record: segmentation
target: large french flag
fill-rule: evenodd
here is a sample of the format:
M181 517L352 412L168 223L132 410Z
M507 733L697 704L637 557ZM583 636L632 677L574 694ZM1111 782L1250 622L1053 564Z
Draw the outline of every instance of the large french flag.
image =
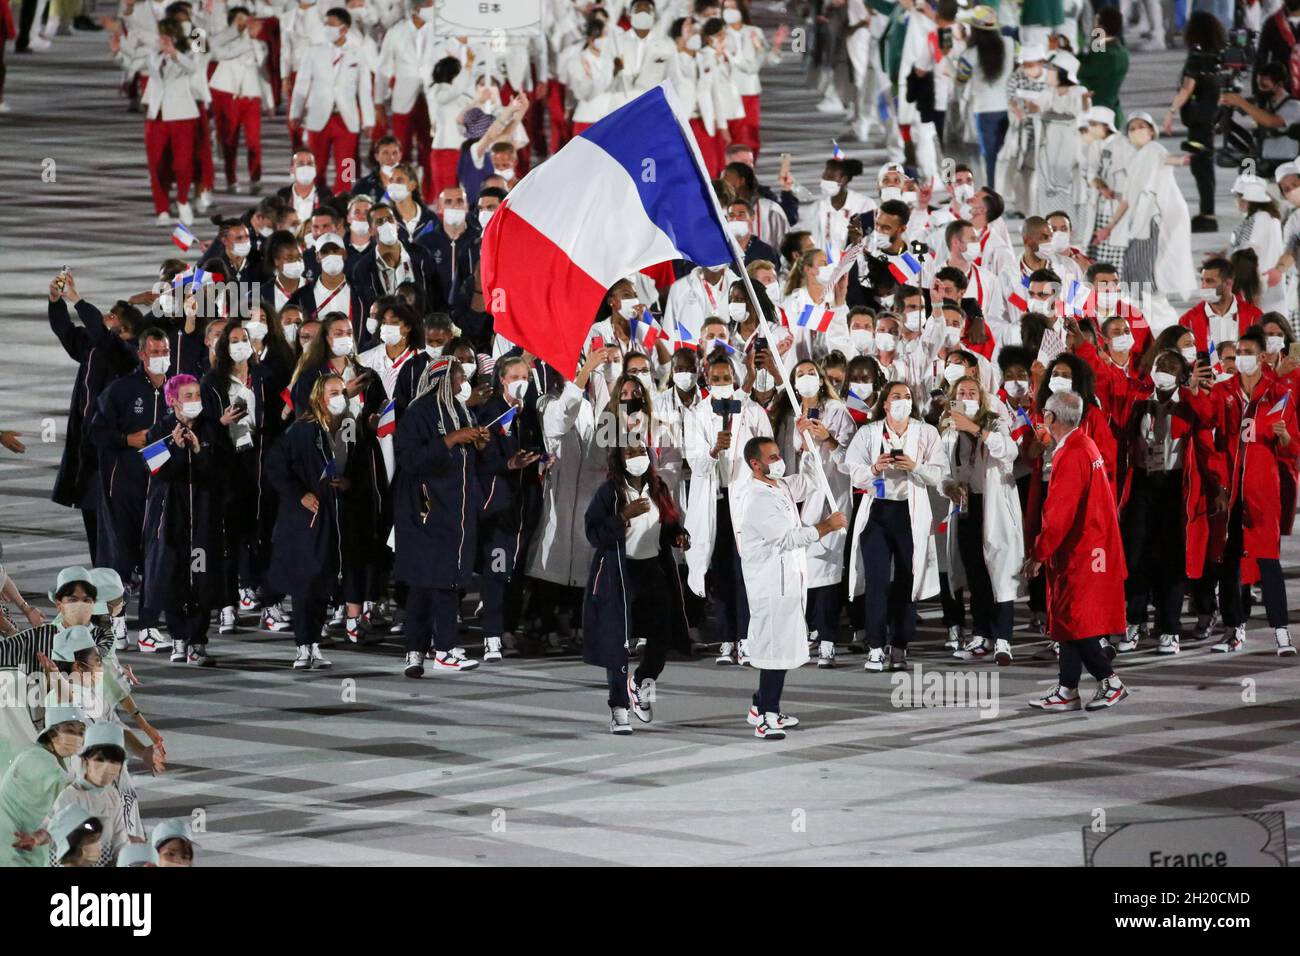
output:
M499 333L572 379L605 291L615 282L650 266L682 257L707 267L731 263L733 256L717 203L692 134L674 110L673 95L666 85L649 90L584 131L520 181L486 226L482 247L484 290Z

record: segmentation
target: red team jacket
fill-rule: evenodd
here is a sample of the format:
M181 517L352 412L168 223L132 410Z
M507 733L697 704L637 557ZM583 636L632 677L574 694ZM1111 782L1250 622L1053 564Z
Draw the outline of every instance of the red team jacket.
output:
M1179 317L1179 325L1192 331L1196 342L1196 349L1201 352L1208 351L1208 333L1209 325L1207 315L1208 304L1202 301ZM1243 333L1258 321L1262 314L1261 309L1236 295L1237 305L1238 334Z

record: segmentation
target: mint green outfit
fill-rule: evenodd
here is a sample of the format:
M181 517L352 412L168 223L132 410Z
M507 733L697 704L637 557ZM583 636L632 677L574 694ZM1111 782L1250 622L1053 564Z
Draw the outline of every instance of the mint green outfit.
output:
M32 833L43 825L55 801L71 780L59 759L42 745L35 743L19 753L13 760L0 781L0 849L0 867L43 867L49 864L48 848L39 847L31 851L23 851L12 847L14 832Z

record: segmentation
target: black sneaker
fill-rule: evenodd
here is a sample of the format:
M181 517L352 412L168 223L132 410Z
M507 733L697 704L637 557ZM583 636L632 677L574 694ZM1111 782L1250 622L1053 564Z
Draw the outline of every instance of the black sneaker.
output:
M1212 216L1198 215L1191 219L1191 227L1193 233L1210 233L1217 232L1219 228L1216 218Z

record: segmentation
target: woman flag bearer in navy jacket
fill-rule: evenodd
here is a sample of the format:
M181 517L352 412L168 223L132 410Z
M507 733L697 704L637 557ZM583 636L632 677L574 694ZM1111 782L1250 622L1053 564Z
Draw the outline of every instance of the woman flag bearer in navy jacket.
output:
M595 550L583 609L584 661L605 668L609 685L610 733L631 734L629 710L645 723L652 721L656 681L662 671L671 645L689 656L691 647L682 586L672 548L689 549L690 540L668 487L654 471L647 448L638 445L610 450L608 480L598 488L585 514L586 537ZM628 650L634 637L645 637L646 645L635 673L628 675Z
M502 658L502 637L516 628L523 582L514 572L526 552L540 506L540 491L535 466L541 455L525 447L525 399L530 385L528 361L521 357L504 358L496 368L500 386L496 395L478 409L478 420L491 436L479 458L484 508L479 519L479 552L482 605L481 620L484 637L484 661L496 661ZM533 429L536 441L541 436Z
M477 458L489 441L488 429L477 426L466 404L472 388L459 361L441 357L431 362L421 377L414 398L398 422L394 444L397 471L391 488L395 541L395 578L409 587L404 630L406 645L405 676L415 678L423 676L425 655L432 656L434 670L455 672L473 669L479 665L456 646L460 592L469 585L476 554L478 517L483 504Z
M349 415L349 405L342 376L328 372L316 380L301 417L280 437L266 460L266 478L280 498L267 581L271 588L292 597L294 635L297 648L294 669L317 669L332 666L320 653L319 643L329 601L343 586L343 495L357 466L357 421Z
M798 719L780 712L780 699L786 673L801 666L809 660L806 620L807 548L826 535L848 527L845 515L838 509L814 525L804 525L797 502L824 496L810 470L819 467L806 456L799 474L786 477L779 447L772 438L752 437L742 449L753 482L746 495L738 536L742 568L749 601L748 649L751 666L760 671L759 685L747 718L757 738L783 739L786 729L799 725Z
M193 376L182 374L171 377L164 388L168 411L148 432L146 448L164 441L166 458L161 465L153 465L144 518L144 580L143 605L155 613L162 613L174 643L170 660L206 666L214 663L207 653L207 632L211 610L219 599L222 574L223 547L220 538L219 499L213 489L222 478L215 467L216 424L203 414L200 385Z

